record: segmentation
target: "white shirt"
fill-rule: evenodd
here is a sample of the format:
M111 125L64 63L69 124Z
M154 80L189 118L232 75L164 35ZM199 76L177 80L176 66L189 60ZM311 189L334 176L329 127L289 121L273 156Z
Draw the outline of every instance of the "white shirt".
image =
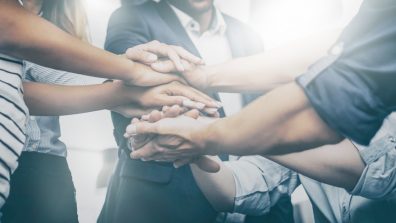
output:
M207 65L210 65L222 63L232 59L232 54L228 39L225 34L227 27L222 14L218 9L215 9L215 13L213 22L209 29L201 34L200 31L200 24L190 16L172 5L171 6L185 30ZM233 115L242 109L242 99L241 94L233 93L219 93L220 99L223 104L223 108L227 116Z

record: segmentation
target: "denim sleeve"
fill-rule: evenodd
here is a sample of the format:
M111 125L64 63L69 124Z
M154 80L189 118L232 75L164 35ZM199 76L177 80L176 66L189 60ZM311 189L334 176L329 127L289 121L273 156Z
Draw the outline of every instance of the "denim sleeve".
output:
M393 114L391 117L387 119L374 140L368 147L358 146L362 158L366 164L366 166L357 184L351 193L353 194L371 199L385 199L396 195L396 118Z
M328 57L318 63L297 79L297 83L303 88L312 106L323 120L336 131L359 144L368 145L373 137L382 125L383 121L390 113L396 109L396 65L395 61L396 43L396 27L394 23L396 16L396 8L395 1L370 1L366 1L361 8L360 12L345 30Z
M236 195L234 203L234 212L250 215L263 215L269 212L270 208L276 204L278 200L284 196L289 196L299 184L298 177L296 173L269 160L260 156L247 156L235 161L224 162L233 172L236 188Z

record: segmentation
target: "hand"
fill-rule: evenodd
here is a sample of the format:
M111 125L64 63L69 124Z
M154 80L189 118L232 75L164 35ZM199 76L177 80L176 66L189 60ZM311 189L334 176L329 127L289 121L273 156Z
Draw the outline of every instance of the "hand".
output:
M186 66L199 65L204 65L203 60L195 56L187 51L181 47L177 46L163 44L158 41L151 41L151 42L144 44L139 45L128 49L125 54L128 59L149 65L153 64L161 59L166 59L172 67L172 70L167 71L165 70L155 70L163 73L178 72L183 72L186 70Z
M131 157L136 159L153 160L171 162L175 162L175 166L183 165L194 160L204 154L210 154L214 155L219 152L213 149L208 150L204 139L204 135L210 123L214 121L213 119L203 118L195 119L191 117L183 116L179 116L176 118L165 118L153 123L142 121L134 120L132 124L126 128L125 137L140 137L146 134L158 134L162 136L171 136L175 139L171 142L167 140L163 141L157 141L153 144L147 143L139 149L131 153Z
M114 81L113 84L117 85L119 90L114 94L118 97L123 97L126 104L111 109L127 117L138 117L142 115L150 113L153 109L158 109L164 106L168 106L177 105L188 108L197 109L213 116L218 116L218 112L219 104L208 96L200 92L195 89L177 82L175 82L150 88L128 86L119 81Z
M208 88L209 84L209 70L206 66L202 66L187 62L188 61L182 60L182 63L186 71L182 72L181 71L181 76L192 86L201 90L205 90ZM152 68L156 71L164 73L171 73L178 72L177 69L172 61L168 60L160 60L151 64L151 68Z
M133 137L131 141L134 151L139 150L143 147L146 147L143 149L147 150L155 151L158 145L171 145L176 146L181 144L183 140L177 137L171 136L160 136L153 134L145 134ZM186 116L193 118L198 118L200 113L196 110L192 110L185 112L185 109L175 106L169 107L165 106L162 112L156 111L151 112L147 117L149 122L155 122L163 118L170 117L176 117L182 113ZM177 168L188 163L194 163L200 168L205 171L210 172L215 172L219 171L220 166L210 158L203 156L176 161L174 164L176 168ZM139 122L138 118L131 121L134 124ZM146 160L155 160L155 157L143 159ZM166 161L165 159L161 161Z

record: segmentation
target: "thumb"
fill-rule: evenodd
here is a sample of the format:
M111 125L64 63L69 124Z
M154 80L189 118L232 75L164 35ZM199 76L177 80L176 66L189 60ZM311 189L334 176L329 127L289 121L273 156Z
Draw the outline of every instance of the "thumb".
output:
M171 60L165 60L163 61L158 61L151 64L151 68L156 71L159 72L165 73L174 72L178 72L177 68Z
M126 129L126 133L125 135L126 137L130 137L144 134L151 133L157 133L157 123L141 122L137 123L136 123L128 125Z

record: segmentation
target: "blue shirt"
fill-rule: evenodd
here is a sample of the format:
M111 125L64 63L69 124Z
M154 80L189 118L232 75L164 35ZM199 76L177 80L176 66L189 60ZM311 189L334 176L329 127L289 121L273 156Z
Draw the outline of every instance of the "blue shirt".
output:
M59 139L61 135L59 119L59 116L31 116L27 128L27 142L24 151L37 152L66 157L67 154L66 145ZM47 68L30 62L25 61L23 64L23 72L25 81L37 82L50 84L69 85L85 85L102 83L102 79L85 76L78 74Z
M384 223L393 222L389 219L395 219L396 197L396 113L388 118L383 126L373 139L373 141L368 147L357 145L360 154L366 166L357 184L353 190L349 192L344 189L318 182L295 172L260 156L252 156L242 157L236 161L230 161L225 163L233 172L236 188L236 196L234 200L234 211L240 213L255 215L265 215L276 203L282 196L289 196L294 191L296 187L302 184L311 200L313 207L315 222L320 223L370 223L374 222L379 223Z
M391 112L396 110L396 1L391 0L366 0L363 4L359 13L343 32L336 45L327 57L321 60L310 68L308 72L298 78L297 82L304 90L313 107L324 121L335 130L359 144L367 145L382 125L383 121Z

